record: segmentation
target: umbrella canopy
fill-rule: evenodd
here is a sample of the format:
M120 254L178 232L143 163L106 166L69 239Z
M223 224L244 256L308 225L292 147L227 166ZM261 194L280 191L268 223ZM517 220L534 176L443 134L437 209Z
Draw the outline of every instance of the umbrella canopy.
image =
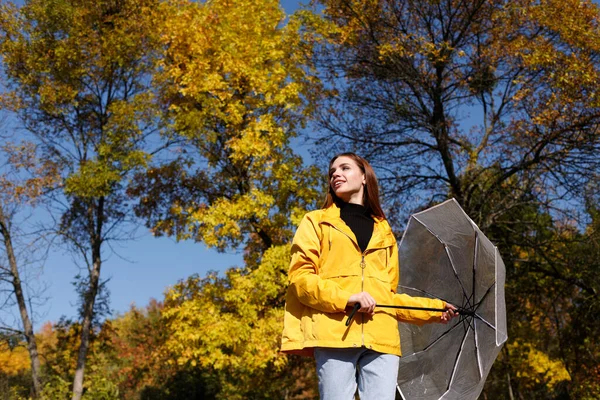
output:
M411 216L399 248L401 272L398 293L441 299L467 311L447 324L430 324L422 326L400 323L402 356L398 376L398 389L403 398L412 400L455 399L477 399L483 388L484 382L503 343L507 340L506 315L504 296L505 268L497 249L485 236L453 198L441 204Z

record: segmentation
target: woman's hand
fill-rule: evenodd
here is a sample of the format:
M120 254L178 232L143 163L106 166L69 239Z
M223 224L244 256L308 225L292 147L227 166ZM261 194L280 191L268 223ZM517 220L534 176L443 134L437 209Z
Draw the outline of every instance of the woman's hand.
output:
M446 311L442 312L440 323L446 324L453 318L457 316L458 316L458 312L457 308L453 305L447 302L445 307Z
M358 311L372 315L374 314L374 310L376 305L376 301L374 299L369 293L365 292L361 292L356 294L351 295L347 303L347 306L352 307L357 303L359 303L361 307Z

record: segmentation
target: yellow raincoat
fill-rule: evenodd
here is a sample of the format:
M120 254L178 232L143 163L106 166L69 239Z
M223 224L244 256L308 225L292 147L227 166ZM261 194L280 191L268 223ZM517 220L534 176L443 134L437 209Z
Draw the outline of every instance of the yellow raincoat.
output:
M398 246L387 220L375 218L374 230L366 250L361 253L355 235L340 217L340 209L334 204L328 208L307 213L298 228L293 241L281 350L286 353L312 355L314 347L344 348L365 347L383 353L401 355L398 321L422 324L440 320L441 312L421 311L376 307L374 316L358 312L349 326L345 326L348 299L353 294L364 291L369 293L378 304L401 305L443 309L446 303L440 300L415 297L396 293L399 276Z

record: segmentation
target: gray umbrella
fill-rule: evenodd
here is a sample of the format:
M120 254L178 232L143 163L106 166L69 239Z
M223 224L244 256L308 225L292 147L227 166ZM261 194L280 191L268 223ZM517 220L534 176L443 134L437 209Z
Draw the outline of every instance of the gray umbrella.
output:
M422 326L400 323L402 354L398 376L398 392L407 400L459 399L463 400L477 399L482 390L487 376L503 344L507 340L506 315L504 296L505 268L497 249L466 214L455 200L451 199L441 204L411 216L399 248L401 271L398 293L441 299L459 307L461 315L447 324L430 324Z

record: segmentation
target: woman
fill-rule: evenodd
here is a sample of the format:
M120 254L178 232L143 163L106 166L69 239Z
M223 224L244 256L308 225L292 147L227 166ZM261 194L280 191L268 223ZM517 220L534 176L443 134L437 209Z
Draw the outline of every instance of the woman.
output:
M433 322L446 323L456 315L456 308L440 300L414 297L396 293L399 274L397 243L379 203L377 181L373 170L367 161L352 152L334 156L329 165L329 188L323 209L307 213L298 228L293 241L282 345L282 351L293 354L315 355L321 400L353 400L357 386L361 400L376 400L394 399L400 352L400 341L397 322L402 321L418 324ZM440 312L377 308L376 303L446 309ZM358 303L360 308L348 327L345 323L346 314Z

